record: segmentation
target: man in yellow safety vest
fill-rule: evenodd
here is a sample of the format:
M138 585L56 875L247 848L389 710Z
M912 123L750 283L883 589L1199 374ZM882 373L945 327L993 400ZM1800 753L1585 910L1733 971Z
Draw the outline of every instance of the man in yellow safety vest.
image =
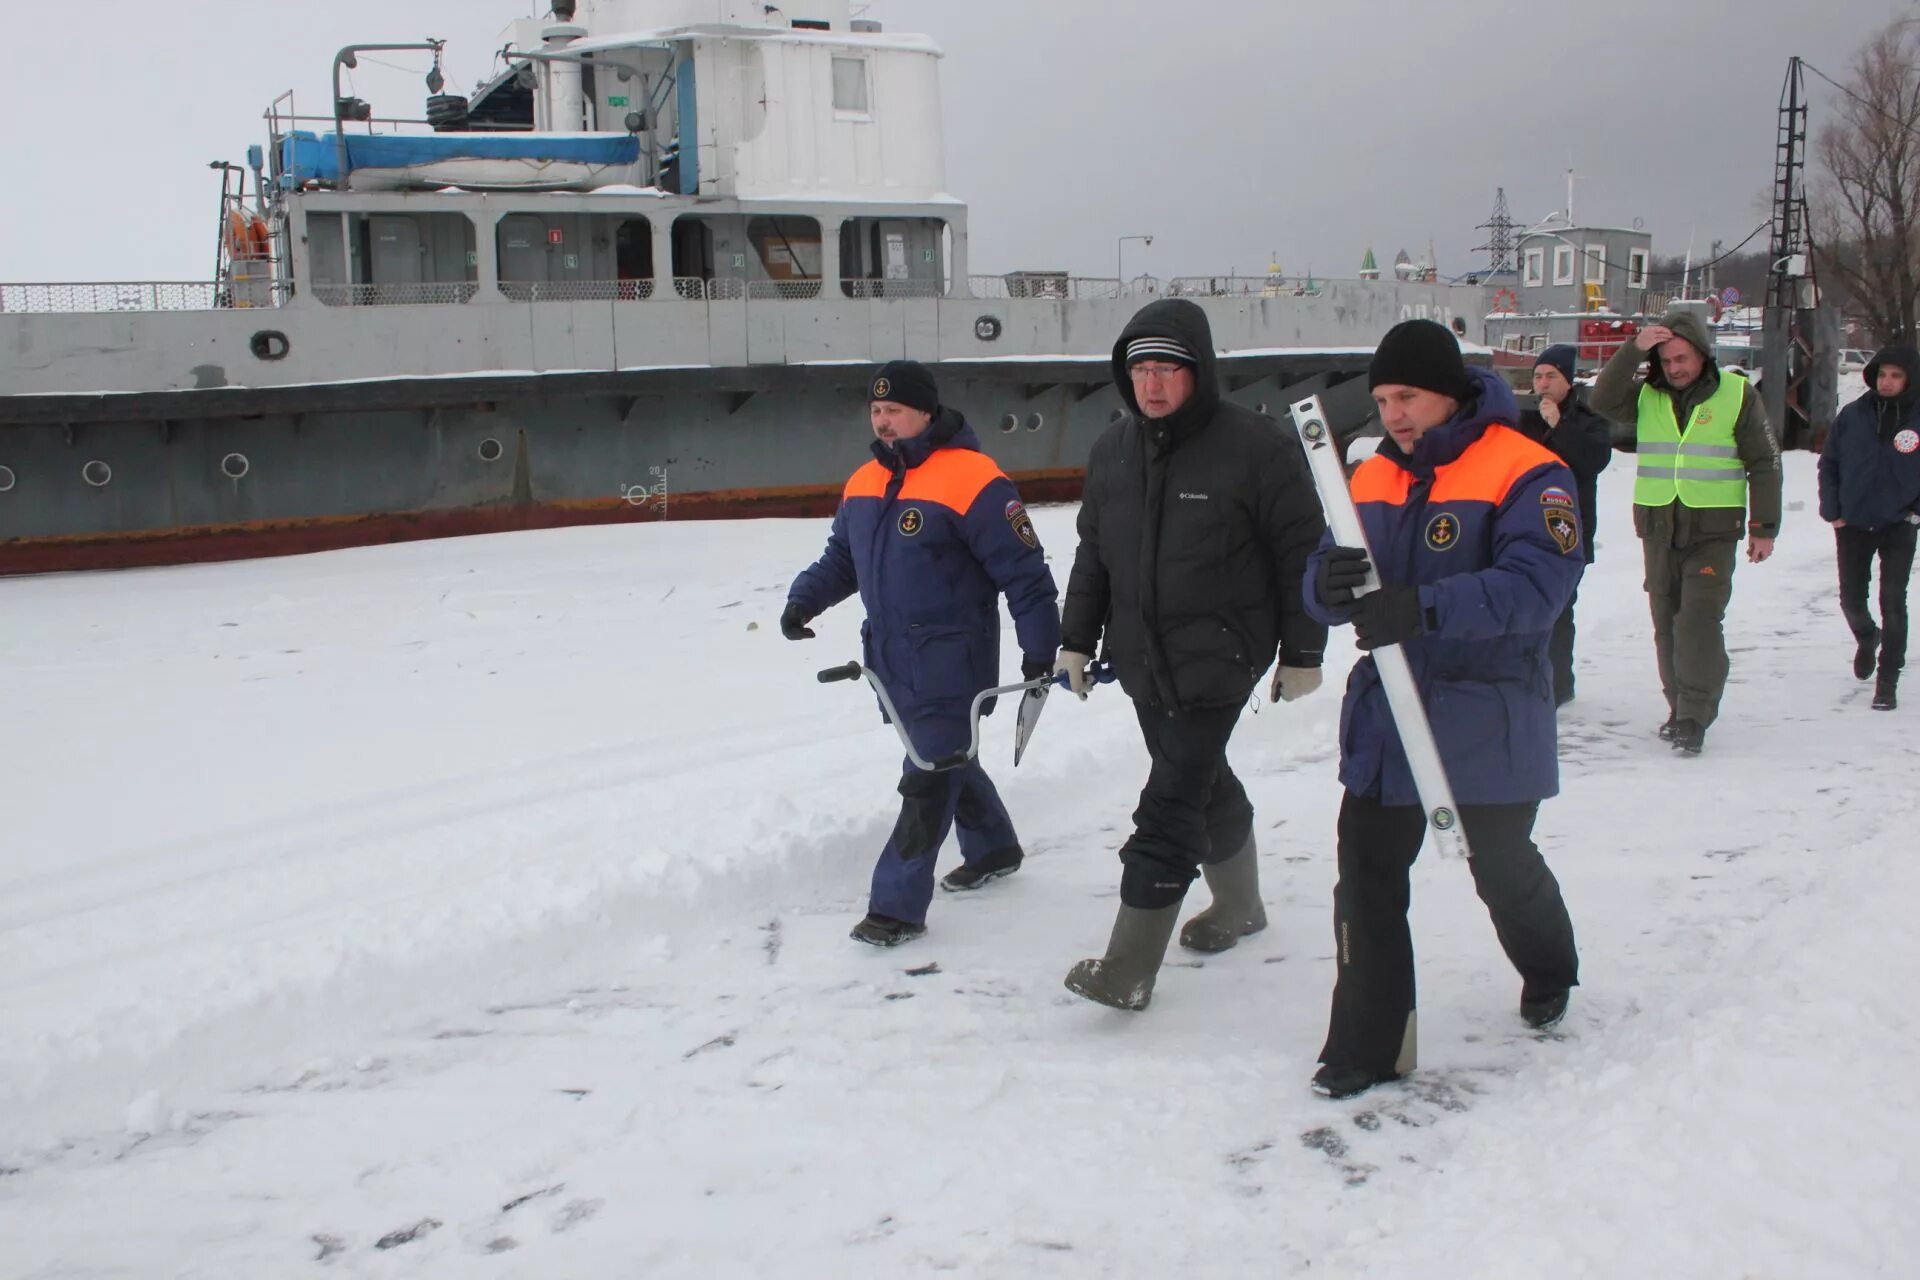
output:
M1598 376L1589 404L1599 413L1636 427L1635 529L1642 541L1659 671L1670 714L1659 735L1685 754L1701 753L1706 729L1716 719L1729 668L1722 626L1730 596L1738 539L1746 533L1749 560L1758 564L1771 556L1782 513L1780 451L1757 392L1742 375L1717 368L1712 337L1698 313L1675 308L1619 349ZM1642 362L1651 360L1645 381L1636 388L1634 378Z

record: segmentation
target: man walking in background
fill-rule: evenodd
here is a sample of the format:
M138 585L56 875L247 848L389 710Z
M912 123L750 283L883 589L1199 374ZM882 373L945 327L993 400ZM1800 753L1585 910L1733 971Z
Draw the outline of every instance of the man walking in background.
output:
M1670 715L1658 732L1682 753L1698 755L1718 711L1730 666L1723 633L1739 538L1748 535L1748 560L1760 564L1772 554L1781 516L1780 451L1757 392L1738 374L1717 369L1708 327L1694 311L1676 308L1619 349L1599 375L1589 403L1601 416L1635 424L1636 480L1633 499L1635 530L1642 541L1658 668ZM1650 362L1644 385L1635 386L1635 376L1643 362Z
M1574 478L1587 565L1593 564L1598 475L1611 461L1611 423L1582 404L1573 382L1577 352L1572 345L1558 344L1541 351L1533 371L1532 382L1539 407L1521 412L1517 427L1524 434L1547 447L1566 464ZM1564 705L1574 699L1575 596L1570 596L1554 627L1549 650L1553 671L1556 705Z
M1907 592L1920 526L1920 418L1915 404L1920 398L1920 353L1907 344L1884 347L1864 369L1868 391L1841 411L1828 434L1818 468L1820 515L1835 528L1841 610L1856 640L1852 671L1860 681L1878 675L1872 707L1893 711L1908 638ZM1876 556L1880 565L1880 621L1877 627L1868 605L1868 589Z

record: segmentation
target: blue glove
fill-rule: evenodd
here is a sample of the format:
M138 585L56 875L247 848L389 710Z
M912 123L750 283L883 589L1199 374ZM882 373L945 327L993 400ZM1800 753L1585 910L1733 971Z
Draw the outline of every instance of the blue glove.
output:
M1042 659L1024 657L1020 666L1022 681L1030 681L1050 676L1054 670L1054 658L1050 656Z

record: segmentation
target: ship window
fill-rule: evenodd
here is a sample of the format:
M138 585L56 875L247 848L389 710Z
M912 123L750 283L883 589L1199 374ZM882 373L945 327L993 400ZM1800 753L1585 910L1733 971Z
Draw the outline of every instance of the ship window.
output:
M1636 248L1629 251L1628 278L1627 283L1629 288L1645 288L1648 282L1649 250Z
M0 492L9 492L15 487L16 479L15 473L8 467L0 465Z
M1525 251L1524 262L1523 287L1540 287L1544 285L1544 258L1545 252L1543 248L1530 248Z
M1572 245L1561 244L1554 247L1553 283L1557 286L1574 284L1574 249Z
M1585 248L1585 284L1605 285L1605 247L1601 244L1588 244Z
M866 60L862 58L837 56L832 59L833 103L836 112L866 115L870 110Z

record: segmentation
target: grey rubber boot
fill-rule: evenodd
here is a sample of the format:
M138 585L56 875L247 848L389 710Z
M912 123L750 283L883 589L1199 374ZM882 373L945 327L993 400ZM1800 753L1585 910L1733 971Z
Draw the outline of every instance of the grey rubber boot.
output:
M1149 1003L1157 975L1178 920L1179 903L1150 911L1121 905L1104 958L1083 960L1074 965L1064 981L1067 988L1082 997L1118 1009L1136 1011L1144 1009Z
M1213 897L1211 905L1187 922L1179 935L1182 947L1205 953L1219 953L1231 948L1243 937L1263 930L1268 922L1259 890L1256 842L1251 833L1241 850L1224 862L1204 866L1202 870Z

